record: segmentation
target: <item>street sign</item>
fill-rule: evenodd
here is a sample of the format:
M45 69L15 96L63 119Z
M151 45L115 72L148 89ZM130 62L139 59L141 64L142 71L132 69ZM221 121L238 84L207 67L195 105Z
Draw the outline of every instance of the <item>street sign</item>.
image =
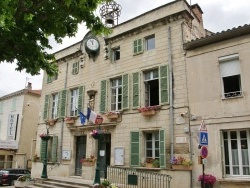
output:
M202 159L202 164L207 164L207 159Z
M203 159L207 158L208 152L208 148L206 146L202 146L200 152L201 156ZM203 162L203 164L204 164L204 163Z
M208 132L201 132L200 130L199 135L199 145L202 146L208 146Z
M199 130L200 131L205 131L203 132L207 131L206 125L203 119L201 122L201 124Z

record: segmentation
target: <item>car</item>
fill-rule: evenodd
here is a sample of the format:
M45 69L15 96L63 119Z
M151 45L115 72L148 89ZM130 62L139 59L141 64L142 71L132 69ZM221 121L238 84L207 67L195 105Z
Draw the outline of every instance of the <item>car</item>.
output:
M31 174L30 170L26 169L16 168L6 168L8 169L4 169L0 170L0 186L4 185L2 184L14 185L14 181L18 179L19 177L24 175L26 176L30 176Z

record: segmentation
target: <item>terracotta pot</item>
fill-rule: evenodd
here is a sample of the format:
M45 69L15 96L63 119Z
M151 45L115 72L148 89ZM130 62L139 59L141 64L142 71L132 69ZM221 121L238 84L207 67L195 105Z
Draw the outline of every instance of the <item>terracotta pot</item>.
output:
M117 119L118 118L118 114L108 114L107 117L109 119Z
M142 110L141 115L146 116L151 116L155 114L156 113L155 110L149 110L147 111L143 111Z
M66 120L65 123L68 124L74 124L75 120L71 119L73 120Z
M94 162L90 161L84 161L83 163L82 161L82 166L94 166Z
M145 167L146 166L148 168L153 168L153 164L151 163L146 163Z

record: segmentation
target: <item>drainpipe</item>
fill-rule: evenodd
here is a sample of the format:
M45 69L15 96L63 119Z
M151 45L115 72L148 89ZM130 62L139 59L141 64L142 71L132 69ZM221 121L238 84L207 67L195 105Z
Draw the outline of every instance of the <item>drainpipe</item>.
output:
M170 92L169 96L170 104L170 112L169 110L170 116L170 143L171 151L170 149L171 155L171 160L174 156L174 122L173 105L173 73L172 58L172 54L171 37L171 28L169 25L168 30L168 53L169 71L169 88Z
M63 135L64 121L61 121L61 131L60 135L61 133L60 147L60 155L59 160L61 164L62 158L61 160L62 156L62 151L63 139ZM67 87L67 83L68 71L68 62L66 65L66 73L65 78L64 89L68 88Z

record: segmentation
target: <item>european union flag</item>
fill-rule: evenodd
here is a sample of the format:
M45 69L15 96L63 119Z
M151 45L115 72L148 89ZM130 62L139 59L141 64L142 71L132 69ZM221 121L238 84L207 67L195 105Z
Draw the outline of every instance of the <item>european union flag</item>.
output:
M81 112L79 110L81 124L84 125L86 120L86 116Z

